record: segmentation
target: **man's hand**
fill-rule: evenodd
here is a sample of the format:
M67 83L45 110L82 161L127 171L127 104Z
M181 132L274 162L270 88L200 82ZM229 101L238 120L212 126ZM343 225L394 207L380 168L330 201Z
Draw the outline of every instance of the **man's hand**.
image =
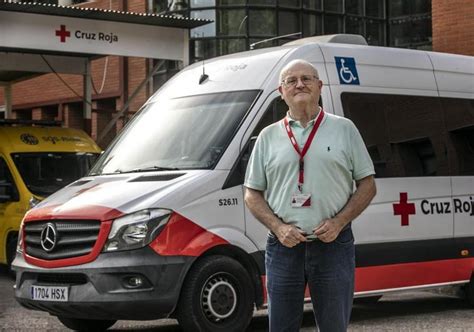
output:
M356 182L357 189L351 197L345 206L335 217L323 220L312 232L323 242L331 242L335 240L343 228L350 222L360 215L361 212L365 210L372 200L376 193L376 186L373 176L368 176Z
M290 224L280 223L273 231L278 238L281 244L289 248L291 248L297 245L302 242L306 242L307 240L305 236L304 237L304 232L295 226Z
M335 218L327 219L323 220L314 230L313 228L313 232L317 237L317 238L323 242L328 243L334 241L337 237L343 228L345 223L341 223L335 216Z

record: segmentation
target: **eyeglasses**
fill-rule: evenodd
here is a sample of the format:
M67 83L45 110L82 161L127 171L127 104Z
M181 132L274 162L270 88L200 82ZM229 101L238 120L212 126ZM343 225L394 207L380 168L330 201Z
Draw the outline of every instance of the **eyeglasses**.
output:
M320 79L316 76L314 75L304 75L300 77L289 77L284 79L281 83L287 87L294 87L297 85L298 79L301 80L302 83L307 86L313 84L316 80Z

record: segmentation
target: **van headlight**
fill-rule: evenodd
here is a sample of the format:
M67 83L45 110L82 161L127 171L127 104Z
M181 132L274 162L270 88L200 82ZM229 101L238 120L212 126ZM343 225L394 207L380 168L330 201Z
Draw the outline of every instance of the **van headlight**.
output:
M168 221L172 212L171 210L163 209L147 209L127 215L121 217L114 220L106 243L104 249L105 252L128 250L140 248L149 244L162 230Z

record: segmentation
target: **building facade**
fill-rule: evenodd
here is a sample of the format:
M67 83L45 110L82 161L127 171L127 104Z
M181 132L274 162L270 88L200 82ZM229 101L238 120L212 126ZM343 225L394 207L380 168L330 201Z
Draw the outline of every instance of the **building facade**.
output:
M211 19L215 22L190 30L190 61L194 62L221 55L253 49L280 45L295 39L316 35L342 33L362 34L370 45L411 48L474 55L474 39L473 35L474 1L469 0L273 0L98 0L93 2L82 2L76 5L124 11L147 12ZM64 126L85 129L82 117L82 76L48 74L15 84L13 88L13 117L20 119L42 119L63 121ZM104 127L111 121L114 114L121 110L158 60L139 58L109 56L92 61L93 96L92 124L89 132L95 140ZM148 84L144 86L130 102L129 111L116 123L115 128L100 144L104 148L127 121L140 107L150 95L181 68L182 64L167 60L164 65ZM0 88L0 107L3 103L3 92ZM68 0L62 0L58 4L68 4Z

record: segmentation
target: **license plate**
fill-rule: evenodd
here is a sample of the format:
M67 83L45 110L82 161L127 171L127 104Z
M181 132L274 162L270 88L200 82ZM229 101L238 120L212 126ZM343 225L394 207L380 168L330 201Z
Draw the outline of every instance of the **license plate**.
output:
M68 287L60 286L31 286L31 296L33 300L50 301L60 302L64 302L68 301Z

